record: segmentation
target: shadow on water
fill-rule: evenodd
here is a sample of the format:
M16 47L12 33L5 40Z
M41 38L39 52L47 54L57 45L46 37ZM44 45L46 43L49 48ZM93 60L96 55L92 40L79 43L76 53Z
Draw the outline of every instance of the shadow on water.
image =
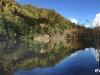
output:
M67 75L82 75L83 71L85 71L84 75L87 73L86 75L93 73L95 68L99 68L98 61L99 63L99 53L98 55L99 47L100 45L94 44L94 42L90 40L81 40L83 39L77 40L69 39L61 41L62 40L51 40L47 42L42 42L31 40L27 40L26 42L19 40L15 40L11 39L13 40L0 40L0 75L41 75ZM81 61L87 61L85 62L79 62ZM90 64L90 66L88 67L86 66ZM89 74L87 71L87 70L89 70ZM93 66L95 67L91 67L91 65ZM92 61L93 63L89 62ZM77 72L80 71L79 73ZM92 56L91 54L92 52ZM86 65L83 65L84 64ZM72 68L73 67L75 68Z

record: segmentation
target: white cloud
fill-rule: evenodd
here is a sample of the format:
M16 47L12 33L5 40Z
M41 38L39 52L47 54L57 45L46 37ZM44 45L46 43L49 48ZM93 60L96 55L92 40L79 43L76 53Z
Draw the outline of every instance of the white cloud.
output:
M87 28L89 28L89 25L85 25L87 24L83 25Z
M97 49L94 51L93 49L93 54L95 57L97 62L98 61L99 63L99 53Z
M90 48L85 48L85 51L88 51L89 49Z
M77 24L78 21L74 18L72 18L69 20L73 23Z
M95 20L94 18L92 25L93 23L93 27L100 26L100 13L98 13L97 15L96 13Z
M76 51L75 53L73 53L72 52L71 57L75 57L77 55Z

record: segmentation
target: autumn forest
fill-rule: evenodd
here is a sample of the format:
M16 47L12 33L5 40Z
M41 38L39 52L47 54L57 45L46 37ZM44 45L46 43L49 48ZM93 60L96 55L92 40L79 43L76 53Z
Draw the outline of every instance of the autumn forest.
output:
M54 37L58 38L56 37L61 37L61 35L65 38L90 38L94 36L95 34L95 36L99 36L98 34L100 31L99 32L98 28L86 28L83 26L78 25L69 21L69 20L65 18L54 10L53 9L37 8L37 7L30 4L26 5L23 5L19 4L13 0L0 0L0 39L4 38L7 39L11 38L28 39L34 39L34 38L39 36L40 35L48 35L51 39L51 37L55 38Z

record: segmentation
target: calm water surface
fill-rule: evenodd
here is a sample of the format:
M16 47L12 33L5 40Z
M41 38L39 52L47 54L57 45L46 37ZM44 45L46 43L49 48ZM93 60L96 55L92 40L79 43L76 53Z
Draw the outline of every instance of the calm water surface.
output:
M95 73L95 69L100 69L99 58L99 44L98 47L90 41L81 41L65 40L61 41L55 40L57 41L52 40L48 42L42 42L29 40L25 42L18 40L10 40L6 41L1 41L0 46L0 75L100 75L100 73Z

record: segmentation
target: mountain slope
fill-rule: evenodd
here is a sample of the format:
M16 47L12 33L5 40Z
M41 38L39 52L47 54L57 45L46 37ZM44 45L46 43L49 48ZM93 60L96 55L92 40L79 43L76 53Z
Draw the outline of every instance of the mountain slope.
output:
M0 36L6 36L10 38L19 37L24 37L26 36L28 38L32 38L37 35L40 34L45 35L43 34L47 34L51 36L52 36L56 34L65 34L64 31L65 33L67 29L78 27L73 23L72 23L61 15L54 10L52 9L36 8L38 7L29 4L27 5L21 5L16 2L13 0L1 0L0 3L1 8L0 11L1 11L0 14Z

